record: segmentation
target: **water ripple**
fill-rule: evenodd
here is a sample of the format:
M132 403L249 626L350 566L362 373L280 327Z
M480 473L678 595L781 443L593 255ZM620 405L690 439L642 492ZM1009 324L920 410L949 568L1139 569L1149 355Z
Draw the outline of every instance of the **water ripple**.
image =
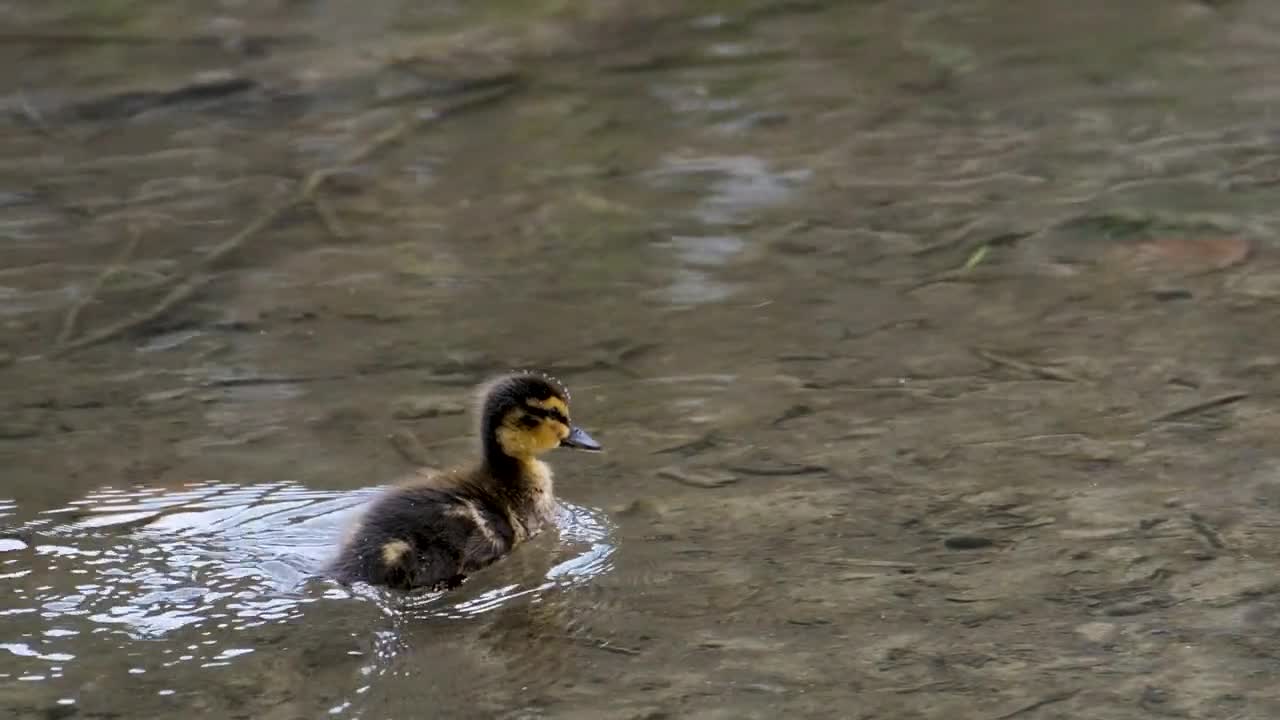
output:
M376 490L340 492L314 490L287 483L248 486L209 482L175 490L162 488L107 489L18 523L22 513L14 503L0 500L0 617L7 623L0 654L0 677L55 680L75 669L80 659L125 651L157 659L161 669L185 663L204 668L225 666L255 652L249 630L301 619L309 606L321 602L371 602L399 628L398 615L448 621L464 620L497 610L514 601L577 585L612 570L612 525L596 510L563 503L558 514L560 560L538 577L506 573L502 563L467 587L471 592L399 595L368 587L345 588L318 576L344 526ZM404 646L397 630L367 628L375 644L373 675L381 674Z

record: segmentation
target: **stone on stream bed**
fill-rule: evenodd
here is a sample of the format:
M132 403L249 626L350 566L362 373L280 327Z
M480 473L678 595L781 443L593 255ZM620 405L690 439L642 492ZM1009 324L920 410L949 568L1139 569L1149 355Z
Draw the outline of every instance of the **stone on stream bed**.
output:
M994 540L987 537L975 535L956 535L945 538L943 545L949 549L959 550L982 549L994 545Z
M392 414L394 418L402 420L410 420L462 414L467 410L465 404L455 399L430 396L409 396L396 401L392 406Z

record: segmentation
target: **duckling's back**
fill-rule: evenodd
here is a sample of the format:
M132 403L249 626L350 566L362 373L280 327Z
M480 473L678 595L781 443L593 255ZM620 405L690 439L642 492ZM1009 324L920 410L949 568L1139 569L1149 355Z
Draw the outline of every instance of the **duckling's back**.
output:
M400 589L453 587L462 582L466 574L487 566L508 553L516 542L515 534L506 517L481 498L466 496L455 489L421 485L394 487L372 502L344 545L330 570L337 580L348 584L358 581Z

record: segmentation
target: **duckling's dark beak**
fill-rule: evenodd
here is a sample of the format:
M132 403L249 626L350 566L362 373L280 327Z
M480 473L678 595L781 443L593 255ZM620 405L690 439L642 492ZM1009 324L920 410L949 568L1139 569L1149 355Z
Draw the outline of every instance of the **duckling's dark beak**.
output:
M585 431L575 426L570 428L570 434L560 442L560 446L570 448L588 451L600 451L604 448Z

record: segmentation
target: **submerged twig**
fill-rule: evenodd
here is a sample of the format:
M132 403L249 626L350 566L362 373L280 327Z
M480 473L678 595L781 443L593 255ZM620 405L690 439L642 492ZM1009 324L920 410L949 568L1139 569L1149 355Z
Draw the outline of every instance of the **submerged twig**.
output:
M985 218L976 218L948 233L941 240L917 249L910 253L913 257L920 257L953 247L985 222Z
M1224 549L1226 545L1217 529L1213 527L1209 521L1201 515L1194 512L1190 512L1188 518L1194 530L1213 548L1219 550Z
M639 650L633 648L614 645L606 641L595 643L593 647L611 653L629 656L635 656L640 654Z
M512 93L519 86L511 83L459 99L430 113L416 114L383 131L349 153L334 166L314 171L307 175L289 197L268 207L238 232L218 245L200 260L188 275L163 298L154 305L138 314L73 340L60 334L60 346L52 353L56 357L109 340L155 321L194 295L212 280L211 269L221 261L246 245L286 213L298 205L314 201L316 192L325 181L354 164L397 142L411 131L467 110L494 102Z
M969 257L961 268L962 271L968 272L982 262L990 251L991 245L984 243L977 248Z
M939 681L931 681L917 685L885 688L882 690L898 694L911 694L923 691L937 691L950 688L956 685L956 681L946 680Z
M191 297L212 280L212 275L197 275L190 277L174 288L167 295L154 305L141 313L85 335L59 348L53 355L57 357L91 345L100 343L155 321Z
M641 654L640 650L624 646L616 645L607 640L602 640L592 637L582 637L566 635L564 639L578 644L616 654L628 656L637 656Z
M1183 419L1213 409L1233 404L1249 397L1249 393L1241 392L1234 392L1219 396L1159 415L1151 419L1149 423L1156 424Z
M336 211L330 203L322 196L316 195L311 198L311 203L322 223L330 234L335 240L344 241L349 240L351 236L338 216Z
M947 283L969 283L973 284L1009 278L1007 274L1000 273L993 270L983 272L974 268L958 268L943 271L908 284L899 292L903 294L910 294L930 286Z
M973 348L973 352L976 356L993 364L1018 371L1044 379L1065 382L1080 382L1078 378L1064 371L1041 365L1037 365L1018 360L983 348Z
M136 228L130 227L130 239L114 259L95 279L82 298L72 305L65 315L56 341L57 345L65 345L70 339L74 333L78 319L83 310L95 299L107 280L122 269L129 262L140 243L141 235Z
M911 562L845 557L820 561L826 564L848 566L853 566L876 567L898 569L913 569L919 566L917 563Z
M94 45L173 46L178 45L195 46L226 46L230 44L228 38L216 35L200 35L178 36L167 34L150 35L117 33L35 32L0 32L0 43L10 44L49 45ZM282 44L286 43L301 44L314 41L310 37L295 35L245 35L230 38L240 45L260 46L268 44Z
M158 302L143 312L87 334L73 341L67 342L65 338L54 353L56 357L115 338L120 335L153 322L193 296L213 279L207 271L224 258L236 251L277 219L293 203L287 202L273 206L227 240L214 247L197 265L193 271Z
M40 111L33 105L25 92L19 92L17 99L19 115L36 131L46 137L57 138L58 134L49 125Z
M1072 690L1057 692L1046 696L1034 702L1001 715L995 717L993 720L1008 720L1034 711L1042 707L1067 700L1075 696L1079 691L1077 688Z

